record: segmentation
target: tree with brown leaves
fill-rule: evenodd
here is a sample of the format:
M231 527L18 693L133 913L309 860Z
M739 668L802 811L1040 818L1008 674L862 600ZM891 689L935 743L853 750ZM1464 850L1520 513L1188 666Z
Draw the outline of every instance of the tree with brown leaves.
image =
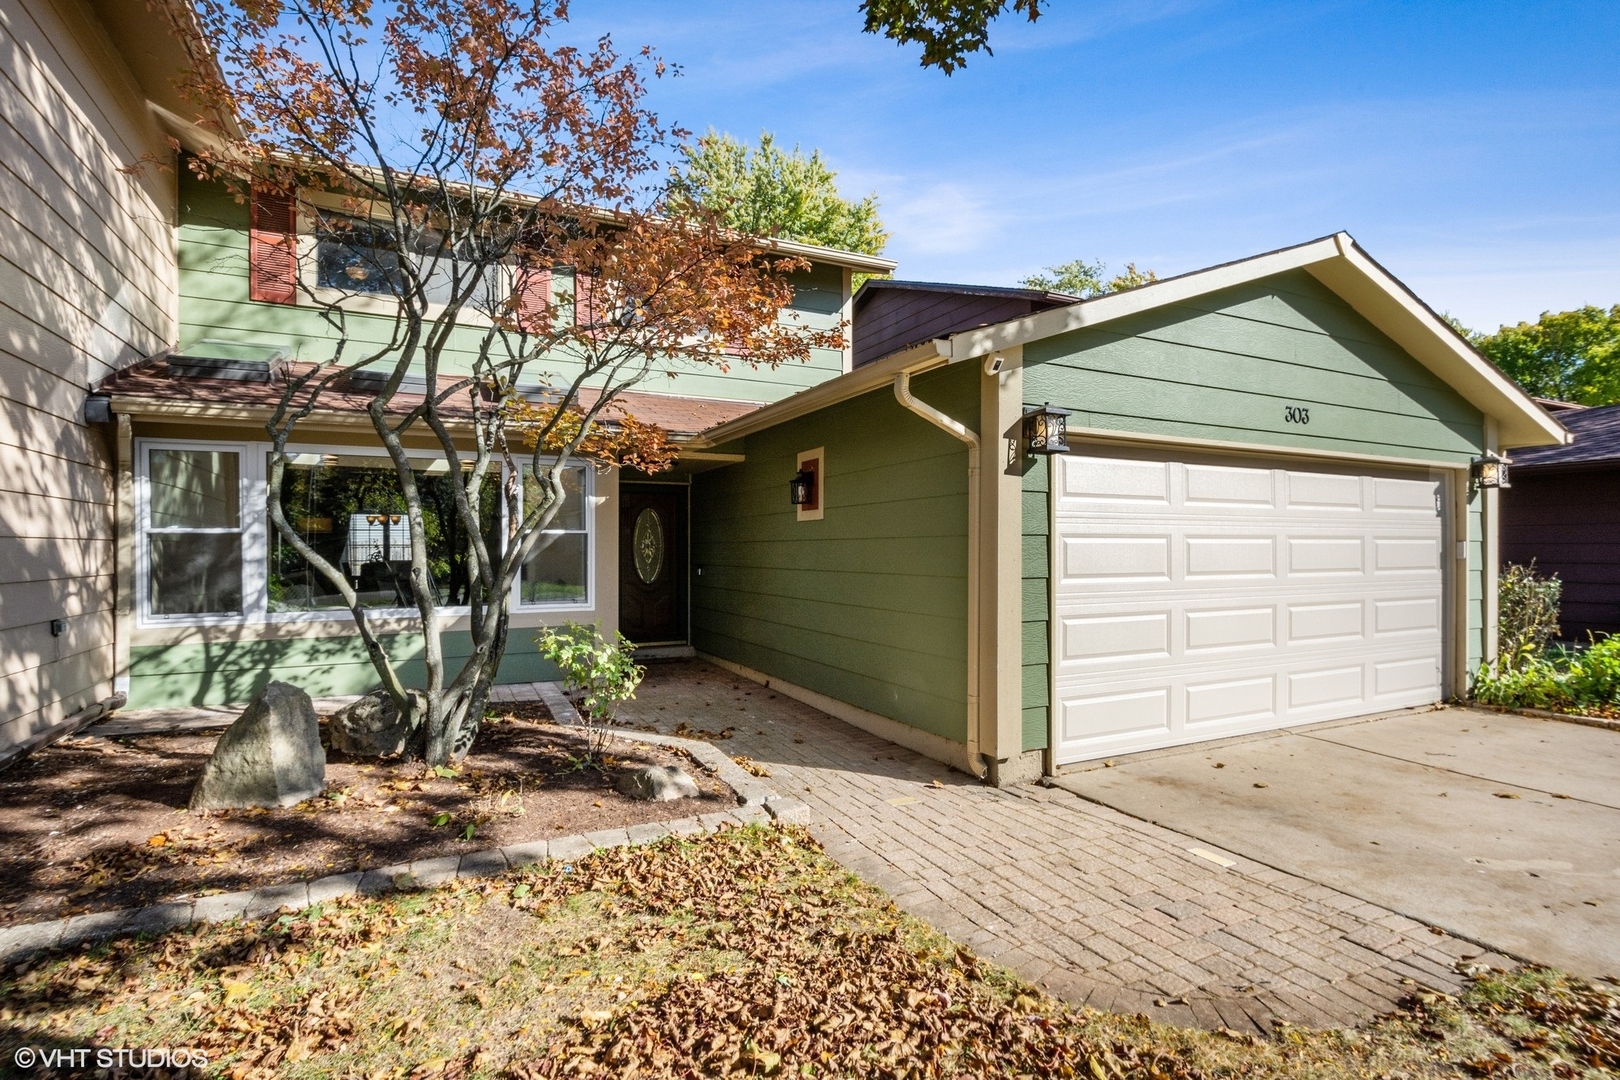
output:
M814 347L841 347L843 330L814 331L786 319L790 274L806 265L726 226L717 215L668 201L664 156L686 133L664 127L645 105L646 82L665 68L648 50L626 60L607 37L582 48L566 42L568 0L196 0L168 0L168 11L194 59L184 86L212 143L189 164L244 199L280 201L301 224L267 240L294 261L313 258L294 233L312 231L345 256L348 281L300 271L295 302L317 308L329 329L331 356L290 378L272 420L268 512L276 532L344 602L387 694L419 730L425 759L437 765L469 750L505 649L513 587L525 564L553 540L569 462L657 471L674 459L666 433L637 421L622 408L626 391L679 369L802 362ZM298 427L334 393L374 387L366 412L402 492L410 557L404 585L424 643L425 686L409 688L356 587L288 521L280 497ZM419 471L423 440L450 470L456 536L464 538L471 654L457 667L445 655L442 630L450 620L433 585ZM358 324L386 319L382 345Z

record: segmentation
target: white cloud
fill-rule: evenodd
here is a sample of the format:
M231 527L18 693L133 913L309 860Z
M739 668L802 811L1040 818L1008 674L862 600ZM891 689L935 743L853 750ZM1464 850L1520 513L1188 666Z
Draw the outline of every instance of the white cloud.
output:
M938 256L958 255L979 250L997 238L1002 230L1002 215L990 197L953 182L937 182L911 194L901 189L884 200L884 219L894 235L890 254L903 260L909 255Z

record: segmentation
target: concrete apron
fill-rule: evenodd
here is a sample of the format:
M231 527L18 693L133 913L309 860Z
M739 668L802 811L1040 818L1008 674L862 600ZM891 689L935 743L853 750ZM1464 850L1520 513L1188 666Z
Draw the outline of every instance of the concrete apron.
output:
M1520 956L1593 977L1620 975L1620 732L1466 708L1406 712L1185 747L1077 766L1055 780L1058 786L1120 811L1211 842L1247 857Z

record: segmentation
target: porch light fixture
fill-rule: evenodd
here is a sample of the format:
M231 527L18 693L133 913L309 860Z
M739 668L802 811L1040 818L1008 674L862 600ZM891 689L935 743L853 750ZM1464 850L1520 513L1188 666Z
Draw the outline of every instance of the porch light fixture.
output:
M1049 455L1066 453L1069 449L1067 441L1066 420L1071 411L1053 407L1048 403L1042 407L1025 411L1023 419L1023 432L1026 449L1031 454Z
M1507 488L1511 486L1509 480L1509 461L1493 451L1488 451L1483 455L1470 461L1470 477L1478 489Z
M816 474L814 470L802 469L790 480L790 503L796 507L809 507L815 505L815 494Z

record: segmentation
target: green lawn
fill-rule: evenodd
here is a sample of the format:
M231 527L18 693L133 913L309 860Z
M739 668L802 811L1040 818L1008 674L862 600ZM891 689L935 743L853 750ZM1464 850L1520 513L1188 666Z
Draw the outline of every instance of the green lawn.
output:
M1365 1034L1283 1030L1275 1040L1165 1028L1140 1019L1073 1010L967 954L822 856L803 830L753 828L613 852L451 887L323 905L252 924L232 923L98 945L41 958L0 978L0 1028L7 1067L15 1046L188 1047L208 1053L211 1075L254 1077L396 1076L1079 1076L1097 1080L1244 1077L1599 1076L1620 1066L1620 1007L1610 995L1549 972L1486 976L1461 1001L1435 996Z

